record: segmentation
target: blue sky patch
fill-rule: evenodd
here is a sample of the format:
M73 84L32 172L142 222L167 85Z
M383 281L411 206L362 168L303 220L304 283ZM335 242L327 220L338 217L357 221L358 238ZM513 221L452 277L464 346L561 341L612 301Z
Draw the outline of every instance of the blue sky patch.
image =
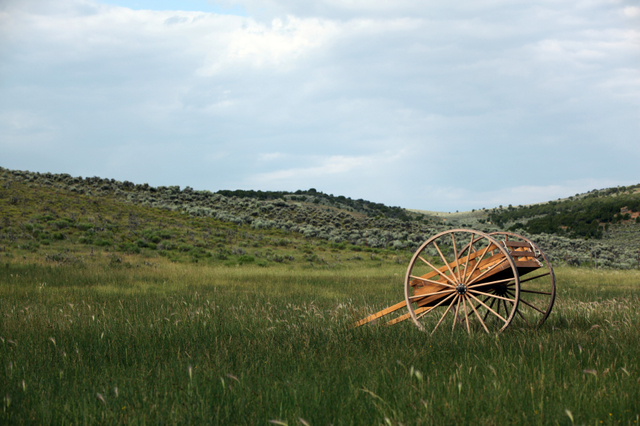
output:
M246 12L242 8L237 5L231 8L221 6L205 0L103 0L102 3L124 7L134 10L150 10L163 11L168 10L193 11L197 11L227 15L231 15L246 16Z

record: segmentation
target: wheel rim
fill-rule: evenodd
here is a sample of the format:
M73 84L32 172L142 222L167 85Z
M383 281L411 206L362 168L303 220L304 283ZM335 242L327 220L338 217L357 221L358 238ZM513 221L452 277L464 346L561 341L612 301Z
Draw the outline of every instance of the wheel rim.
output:
M483 330L489 333L502 331L510 324L517 312L520 295L520 281L518 271L514 261L502 244L489 235L478 231L463 229L454 229L437 234L426 241L414 254L409 264L405 278L405 299L411 318L420 329L433 333L448 323L453 332L457 328L465 329L469 333L475 330Z
M515 321L534 328L540 327L547 319L553 307L556 293L555 276L551 263L541 249L534 243L530 240L520 235L509 232L495 232L488 234L500 242L513 241L528 243L537 255L536 259L542 264L539 270L528 271L520 269L521 274L520 283L520 302Z

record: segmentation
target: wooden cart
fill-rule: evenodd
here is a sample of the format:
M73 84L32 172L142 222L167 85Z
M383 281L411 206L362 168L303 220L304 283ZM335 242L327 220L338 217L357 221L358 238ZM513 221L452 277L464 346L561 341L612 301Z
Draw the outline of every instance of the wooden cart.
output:
M467 229L453 229L433 236L420 246L411 259L404 280L405 300L369 316L355 323L357 327L394 313L396 317L387 321L388 326L411 318L420 329L433 332L447 324L454 331L457 325L469 332L484 329L487 333L503 331L516 318L531 327L540 327L551 313L555 298L555 277L551 264L545 254L530 240L514 233L504 232L485 233ZM409 312L396 316L401 309L406 307Z

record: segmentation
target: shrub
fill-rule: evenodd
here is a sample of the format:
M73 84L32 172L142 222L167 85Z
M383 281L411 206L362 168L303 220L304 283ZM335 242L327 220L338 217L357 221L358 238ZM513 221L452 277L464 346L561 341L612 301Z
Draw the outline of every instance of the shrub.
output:
M392 245L393 249L397 249L396 250L405 248L406 246L405 242L398 240L394 240L392 243Z
M82 231L87 231L94 228L94 225L90 223L78 223L77 225L76 223L76 228Z
M175 250L177 245L169 241L166 241L158 245L158 249L161 250Z
M34 241L29 241L19 246L21 249L33 252L35 252L39 246L39 243Z
M245 264L252 263L256 260L255 259L253 256L247 255L243 255L238 258L238 263L242 265Z
M125 253L132 254L139 254L141 251L140 247L132 243L127 242L119 244L118 249L123 252Z
M64 229L69 227L70 225L70 220L68 220L62 219L64 220L60 220L52 222L52 227L56 229Z
M169 239L172 237L171 233L167 230L160 230L162 231L157 231L156 234L157 235L163 239Z
M218 251L220 252L216 253L215 258L221 260L227 260L228 258L228 253L225 251Z

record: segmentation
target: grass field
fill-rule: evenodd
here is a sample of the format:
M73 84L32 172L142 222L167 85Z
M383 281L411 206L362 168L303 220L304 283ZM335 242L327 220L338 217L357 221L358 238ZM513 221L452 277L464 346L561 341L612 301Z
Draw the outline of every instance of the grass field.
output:
M461 424L608 424L637 425L640 418L639 271L595 271L583 269L557 269L558 295L553 314L540 330L531 330L515 324L499 335L473 334L442 329L430 337L408 322L391 327L373 325L351 330L349 323L402 299L403 263L350 262L331 268L308 264L247 265L235 266L174 263L165 258L127 257L127 261L114 263L108 256L98 254L82 262L54 265L17 258L0 266L0 424L286 424L290 425Z

